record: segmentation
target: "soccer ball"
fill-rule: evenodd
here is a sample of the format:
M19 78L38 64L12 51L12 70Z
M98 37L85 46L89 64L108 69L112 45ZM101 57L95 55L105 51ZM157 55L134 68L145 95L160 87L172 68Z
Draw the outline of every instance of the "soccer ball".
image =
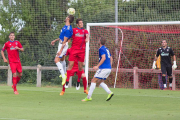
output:
M75 9L73 8L69 8L67 11L68 14L70 15L74 15L75 13Z

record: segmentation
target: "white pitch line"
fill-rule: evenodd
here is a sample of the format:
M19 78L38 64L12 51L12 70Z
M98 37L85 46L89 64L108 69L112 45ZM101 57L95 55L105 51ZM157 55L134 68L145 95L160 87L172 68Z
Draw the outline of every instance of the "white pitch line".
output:
M5 120L31 120L29 119L23 119L11 118L0 118L0 119Z
M150 97L163 98L175 98L180 99L180 97L166 96L160 96L146 95L138 95L124 94L116 94L115 92L115 95L122 96L128 96L141 97ZM30 91L43 92L55 92L59 93L61 91L51 91L39 90L25 89L20 89L18 90ZM71 92L66 92L66 94L72 93L75 94L83 94L85 93ZM95 94L99 94L104 95L102 94L108 95L105 93L92 93ZM1 90L12 90L10 89L0 89Z

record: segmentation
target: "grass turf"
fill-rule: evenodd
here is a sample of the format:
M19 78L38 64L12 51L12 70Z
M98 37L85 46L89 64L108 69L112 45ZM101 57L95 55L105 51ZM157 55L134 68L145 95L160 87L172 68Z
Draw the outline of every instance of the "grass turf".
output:
M180 116L180 91L169 91L146 89L130 89L110 88L115 94L109 102L105 101L107 97L107 93L101 88L96 88L92 97L93 99L92 101L84 102L80 101L86 97L86 93L83 93L83 87L78 91L73 88L68 88L63 96L59 95L61 88L49 87L42 87L40 88L36 87L18 86L19 95L14 95L11 86L4 86L0 85L0 120L4 119L5 120L80 120L84 119L91 120L127 120L169 120L171 119L175 120L179 120Z

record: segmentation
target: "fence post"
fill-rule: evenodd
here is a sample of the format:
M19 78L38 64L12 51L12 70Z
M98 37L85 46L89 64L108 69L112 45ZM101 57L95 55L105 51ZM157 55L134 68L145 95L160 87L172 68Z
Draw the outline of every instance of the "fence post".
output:
M173 79L172 84L172 90L175 90L176 88L176 81L174 71L173 69L172 73L173 71L172 75Z
M12 72L9 64L8 67L8 72L7 81L7 85L10 86L12 85Z
M139 88L138 85L138 71L137 73L138 67L133 67L133 71L134 81L133 80L134 85L134 89L138 89Z
M41 87L41 65L37 65L37 85L35 86L40 87Z
M72 86L72 76L70 76L68 87L71 88Z

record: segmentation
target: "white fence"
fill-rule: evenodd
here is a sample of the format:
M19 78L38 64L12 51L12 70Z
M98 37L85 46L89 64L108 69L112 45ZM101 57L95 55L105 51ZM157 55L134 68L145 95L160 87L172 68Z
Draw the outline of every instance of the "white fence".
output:
M138 73L161 73L161 71L159 70L153 70L153 71L150 69L139 69L136 67L132 68L134 69L122 69L124 68L118 69L118 72L126 72L133 73L133 81L134 87L132 88L137 89L139 88L139 84L138 81L139 81L138 77ZM41 87L41 74L42 70L58 70L58 68L56 67L50 67L38 65L36 66L22 66L22 69L27 70L37 70L37 82L36 86L39 87ZM12 84L12 73L9 66L0 66L0 69L8 69L7 84L9 86L13 85ZM172 90L175 90L176 88L176 79L175 74L180 74L180 70L173 70L173 74L172 75L173 79L172 86ZM72 77L69 82L69 87L72 87ZM88 71L95 71L91 68L89 68ZM111 70L114 72L117 70L114 68Z

